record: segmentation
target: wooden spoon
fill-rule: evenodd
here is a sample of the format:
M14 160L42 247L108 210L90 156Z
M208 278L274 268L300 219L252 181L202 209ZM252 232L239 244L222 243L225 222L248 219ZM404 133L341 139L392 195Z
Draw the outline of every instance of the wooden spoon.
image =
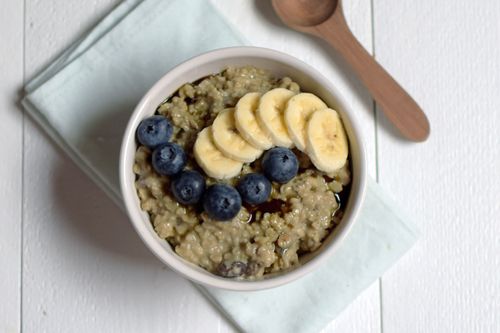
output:
M413 99L373 58L356 39L348 27L343 13L341 0L272 0L272 4L276 13L286 25L296 30L314 35L325 40L340 53L356 73L390 120L406 138L415 141L425 141L430 134L430 126L427 118L423 111Z

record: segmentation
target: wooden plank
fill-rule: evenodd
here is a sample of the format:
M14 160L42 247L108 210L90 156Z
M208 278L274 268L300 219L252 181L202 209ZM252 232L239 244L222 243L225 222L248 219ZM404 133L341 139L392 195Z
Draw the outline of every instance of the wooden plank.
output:
M24 7L22 1L10 0L2 2L0 14L0 75L0 130L7 143L0 146L0 154L4 157L4 161L0 165L0 174L4 175L0 179L0 208L2 224L0 222L0 288L1 297L0 308L0 332L16 332L20 330L21 278L21 255L22 221L22 130L23 114L16 104L19 97L19 91L23 83L23 33Z
M371 97L347 67L348 65L323 42L308 36L293 31L283 26L274 13L269 1L238 1L217 0L213 1L216 6L235 27L249 40L250 44L279 50L292 55L310 64L335 83L341 92L357 111L356 115L363 127L364 139L367 147L369 171L372 177L376 178L376 157L374 120ZM333 322L325 328L324 332L378 332L380 328L380 304L378 282L376 282L363 293ZM371 2L366 0L357 0L344 3L345 16L352 30L368 50L372 50Z
M27 332L64 332L70 327L72 332L226 332L231 328L213 306L206 301L191 284L165 267L148 252L129 223L127 217L70 161L53 144L32 121L28 119L25 131L26 150L25 187L26 198L25 211L25 260L23 304L23 330ZM111 0L88 3L60 0L49 3L27 0L26 39L26 68L28 77L32 76L120 1Z
M376 55L378 59L413 95L427 113L431 123L431 138L424 144L409 144L395 137L382 116L379 134L379 174L382 185L392 193L418 223L422 233L421 239L410 253L382 278L383 332L498 332L500 328L500 225L500 157L498 129L500 125L500 97L499 93L500 73L500 1L425 1L376 1L374 11Z

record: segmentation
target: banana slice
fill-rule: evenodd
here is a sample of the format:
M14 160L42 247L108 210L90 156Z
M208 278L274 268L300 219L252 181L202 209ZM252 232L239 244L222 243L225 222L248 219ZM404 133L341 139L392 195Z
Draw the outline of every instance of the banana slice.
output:
M193 148L194 156L197 162L207 175L213 178L220 179L224 179L231 178L238 175L240 173L243 163L226 157L217 149L213 141L211 127L205 127L198 135Z
M348 154L348 141L341 121L338 113L334 110L327 108L313 112L309 119L307 126L307 132L306 149L309 156L314 165L320 170L326 172L332 172L341 168L346 162Z
M254 92L252 93L248 93L241 97L235 108L235 124L241 136L247 141L255 147L264 150L270 149L274 144L271 140L264 132L257 121L256 114L261 94Z
M270 136L275 145L289 148L293 146L293 143L288 133L288 131L283 118L283 114L287 103L290 98L294 96L294 92L284 88L276 88L267 92L261 97L257 113L257 118L260 126L268 136Z
M219 113L211 126L213 138L215 145L226 157L242 162L252 162L260 156L263 151L254 147L243 138L238 132L235 126L234 108L228 108Z
M299 93L291 98L288 102L284 114L284 120L290 137L297 148L302 151L305 151L306 145L306 125L309 117L314 111L327 108L327 105L319 98L313 94L309 93Z

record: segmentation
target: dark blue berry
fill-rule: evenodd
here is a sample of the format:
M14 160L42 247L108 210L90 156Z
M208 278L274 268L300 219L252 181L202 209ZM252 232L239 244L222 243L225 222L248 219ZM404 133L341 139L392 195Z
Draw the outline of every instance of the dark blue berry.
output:
M219 221L225 221L233 219L238 213L242 204L241 198L237 190L231 186L223 184L217 184L209 187L205 192L203 199L203 205L204 209L210 218Z
M229 278L238 277L243 275L247 272L248 268L247 264L241 261L232 261L234 262L226 261L222 261L217 267L217 274L221 276Z
M152 163L153 167L159 174L169 176L174 175L181 171L186 164L186 156L184 150L178 145L174 143L168 143L158 147L153 151L152 158Z
M137 129L136 135L139 142L143 145L151 149L153 149L159 146L167 143L170 139L173 133L173 126L166 117L160 115L156 115L145 119L141 121Z
M254 205L260 204L264 202L269 198L271 191L271 183L264 175L257 173L251 173L242 177L237 186L237 189L241 196L243 201L249 204Z
M174 177L171 183L171 190L177 201L183 204L188 205L195 204L199 202L202 196L205 189L205 179L199 172L191 170L187 170L182 172L178 176Z
M275 147L265 152L261 162L262 168L264 173L271 181L275 181L279 183L286 183L296 176L298 171L299 165L298 160L295 154L289 149L281 147Z

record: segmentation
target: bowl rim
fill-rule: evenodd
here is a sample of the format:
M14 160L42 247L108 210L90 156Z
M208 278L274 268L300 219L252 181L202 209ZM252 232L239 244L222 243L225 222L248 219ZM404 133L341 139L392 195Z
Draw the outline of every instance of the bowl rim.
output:
M280 286L293 281L315 270L335 252L343 242L356 220L364 200L367 179L366 162L366 153L360 124L351 107L333 84L316 69L302 61L292 56L272 49L249 46L237 46L217 49L200 54L189 59L174 67L165 74L147 91L135 108L128 121L121 145L119 171L120 185L126 212L134 228L144 243L155 256L162 262L178 273L192 281L207 286L236 291L256 291ZM280 275L271 278L259 280L243 280L225 279L200 272L183 262L177 254L166 252L151 232L147 229L142 220L140 207L133 202L137 195L135 185L127 180L131 166L125 163L131 159L127 154L130 145L135 144L135 124L139 115L148 102L152 95L156 95L156 91L169 82L171 78L194 67L199 66L219 58L237 58L239 57L258 57L277 61L298 69L305 73L322 86L333 96L337 103L348 115L350 125L356 139L359 157L359 166L358 185L356 193L350 193L356 197L352 207L350 218L336 235L334 240L317 255L313 257L306 263Z

